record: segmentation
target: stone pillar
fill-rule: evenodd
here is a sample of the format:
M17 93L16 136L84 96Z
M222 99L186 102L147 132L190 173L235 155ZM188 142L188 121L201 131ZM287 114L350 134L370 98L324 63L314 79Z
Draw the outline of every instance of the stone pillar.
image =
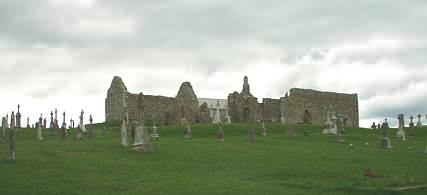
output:
M10 160L16 160L16 134L14 122L13 122L11 126L10 141ZM13 116L13 113L12 114Z
M93 119L91 114L89 120L91 126L93 123Z
M53 111L51 111L50 116L51 116L51 120L49 128L51 129L54 128L54 122L53 115Z
M37 140L41 141L43 140L42 131L42 124L43 120L42 113L39 118L39 121L37 127Z
M126 117L124 117L122 118L121 133L121 143L123 146L127 146L128 144L127 126L126 121L127 121Z
M21 129L21 115L20 110L20 106L18 103L18 111L16 115L16 129L19 129L17 130Z
M7 120L6 117L2 117L2 128L0 130L0 144L3 144L5 140L6 124L7 123L6 120Z
M86 130L84 124L84 111L82 110L81 112L79 125L81 129L84 134L86 133Z

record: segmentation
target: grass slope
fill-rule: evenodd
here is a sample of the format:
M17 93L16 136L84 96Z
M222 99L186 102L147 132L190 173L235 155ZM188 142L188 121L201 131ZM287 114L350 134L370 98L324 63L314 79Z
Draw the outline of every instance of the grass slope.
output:
M45 141L36 141L35 129L26 129L17 135L17 158L15 162L8 160L9 143L0 145L0 194L186 194L408 194L427 194L427 189L423 188L403 191L393 191L398 187L422 185L427 184L427 154L422 153L426 143L427 128L407 129L409 135L406 143L402 143L394 136L396 130L390 130L390 135L394 149L388 150L379 148L381 137L379 132L374 133L366 129L347 129L345 144L335 144L333 135L320 135L321 127L306 125L294 126L296 134L293 138L286 135L287 126L279 124L267 124L269 136L265 137L258 136L258 141L254 143L247 142L245 137L247 129L254 128L259 136L260 124L230 124L224 126L225 136L225 143L215 142L216 125L193 125L193 141L183 141L183 126L174 126L160 127L160 141L154 143L155 151L151 153L141 153L133 151L130 147L121 147L119 127L111 124L97 124L87 129L97 129L96 139L76 140L71 136L65 141L60 141L59 136L44 134ZM363 170L367 165L380 177L364 179ZM101 129L105 126L112 131L102 135ZM303 132L309 132L309 136L304 136ZM365 146L366 141L371 146Z

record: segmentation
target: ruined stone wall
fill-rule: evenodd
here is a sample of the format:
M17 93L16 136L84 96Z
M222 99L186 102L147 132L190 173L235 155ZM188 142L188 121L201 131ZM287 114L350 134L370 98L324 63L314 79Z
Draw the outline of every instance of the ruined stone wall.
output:
M255 122L259 120L258 113L258 105L257 98L255 97L247 97L249 96L244 97L244 96L236 92L228 95L228 101L229 113L231 120L231 122Z
M167 125L172 124L179 124L181 117L181 105L179 100L175 98L162 96L158 96L144 95L144 116L146 122L154 122L157 124Z
M123 117L125 102L127 91L127 89L122 80L120 77L114 77L112 81L111 85L107 93L107 97L105 100L105 109L106 121L121 121L122 117Z
M263 99L262 108L262 112L263 120L267 122L276 122L280 121L281 114L280 105L280 100L278 99L265 98Z
M345 118L348 118L348 126L359 127L359 122L358 99L357 94L348 94L329 92L324 92L308 89L301 89L295 88L290 90L290 94L288 98L283 98L285 99L284 108L286 123L295 124L303 122L303 118L306 111L310 113L311 117L311 123L316 124L322 125L326 122L328 114L341 115Z

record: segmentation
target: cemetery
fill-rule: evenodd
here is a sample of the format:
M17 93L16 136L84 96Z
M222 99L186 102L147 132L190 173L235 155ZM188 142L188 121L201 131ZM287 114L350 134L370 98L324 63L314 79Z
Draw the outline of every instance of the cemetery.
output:
M368 194L425 194L427 187L427 139L427 127L404 127L402 122L398 129L388 127L387 121L383 121L381 129L368 129L343 126L341 118L333 116L333 120L323 126L308 124L255 123L159 125L148 123L139 123L134 127L124 119L120 122L110 122L91 124L82 110L79 125L75 128L66 128L65 119L60 129L55 127L57 123L54 118L52 128L44 128L40 119L35 128L20 128L13 118L16 114L12 113L9 125L3 116L2 140L0 147L0 194L179 194ZM336 129L334 133L322 133L327 128ZM402 140L401 129L405 131L406 140ZM90 136L91 132L96 132L96 136ZM403 120L400 114L396 120Z

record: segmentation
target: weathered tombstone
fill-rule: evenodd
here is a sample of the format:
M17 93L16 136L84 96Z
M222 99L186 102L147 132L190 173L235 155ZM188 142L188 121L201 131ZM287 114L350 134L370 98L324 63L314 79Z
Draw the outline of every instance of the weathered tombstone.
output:
M73 123L72 117L70 120L69 129L73 128L72 127L72 121Z
M343 131L344 123L343 125L344 120L342 116L339 116L336 121L337 130L335 142L338 143L344 143L345 141L344 134L343 136Z
M11 129L13 125L14 128L16 128L16 120L15 115L13 110L11 116L11 121L10 125Z
M410 128L414 128L415 126L413 122L413 116L410 116L410 121L409 126Z
M43 125L42 126L43 128L47 128L47 119L45 117L43 120Z
M375 130L377 127L374 121L372 125L371 124L371 129Z
M403 114L399 114L397 118L398 120L398 128L397 135L402 141L406 141L405 133L404 128L404 116Z
M5 141L6 123L7 123L6 120L7 120L6 117L2 117L2 127L0 131L0 144L3 144Z
M382 126L382 132L383 136L382 141L382 146L387 149L389 149L393 148L393 145L392 147L391 142L388 136L388 132L387 132L389 127L388 124L387 119L385 119L385 121Z
M289 127L287 131L287 136L294 136L295 134L295 130L291 127Z
M57 129L59 128L59 124L57 116L57 110L55 107L55 115L54 124L54 128Z
M79 126L83 133L84 134L86 134L86 130L84 124L83 125L84 117L84 112L82 109L81 114L79 118L80 119Z
M188 140L192 139L192 131L190 123L189 125L188 123L187 128L184 132L184 137L187 141Z
M43 140L42 131L42 123L43 119L42 114L40 114L39 121L37 127L37 140L41 141Z
M61 129L61 136L62 140L65 140L66 138L67 132L66 125L67 124L63 123Z
M54 122L53 115L53 111L51 111L50 116L51 116L51 120L49 128L52 129L54 128Z
M251 129L253 130L249 130L247 133L247 139L248 141L252 141L253 142L257 140L255 130Z
M137 139L135 138L136 134L136 129L139 125L139 122L138 121L135 121L131 122L129 126L130 130L131 140L135 141L133 140Z
M418 118L417 127L422 127L421 116L422 118L421 114L418 114L417 116Z
M326 123L325 124L326 129L325 129L321 132L324 134L337 134L337 127L336 123L337 119L335 115L332 115L332 117L328 119Z
M123 146L127 146L128 144L127 126L126 123L126 119L125 115L122 119L121 132L121 143Z
M27 128L30 128L29 117L27 117Z
M154 141L158 141L159 139L159 134L158 129L156 125L153 125L151 135L151 140Z
M18 103L18 112L16 114L16 130L20 130L21 128L21 115L20 110L20 106Z
M6 128L9 128L10 127L9 122L9 117L7 113L6 115L6 121L5 125L6 123Z
M93 123L93 119L91 114L89 120L91 126Z
M135 132L133 137L134 145L135 146L139 146L140 144L144 144L144 138L143 138L145 127L143 123L142 125L140 125L136 127L135 128Z
M10 160L16 160L16 138L15 123L14 115L13 111L11 116L12 120L11 125L10 142Z
M76 129L76 139L84 139L84 133L80 127L79 125Z
M263 136L267 136L267 130L265 126L265 124L266 123L262 122L261 135Z
M222 142L224 142L224 139L225 135L223 130L222 129L222 125L220 122L219 128L216 135L216 140Z

